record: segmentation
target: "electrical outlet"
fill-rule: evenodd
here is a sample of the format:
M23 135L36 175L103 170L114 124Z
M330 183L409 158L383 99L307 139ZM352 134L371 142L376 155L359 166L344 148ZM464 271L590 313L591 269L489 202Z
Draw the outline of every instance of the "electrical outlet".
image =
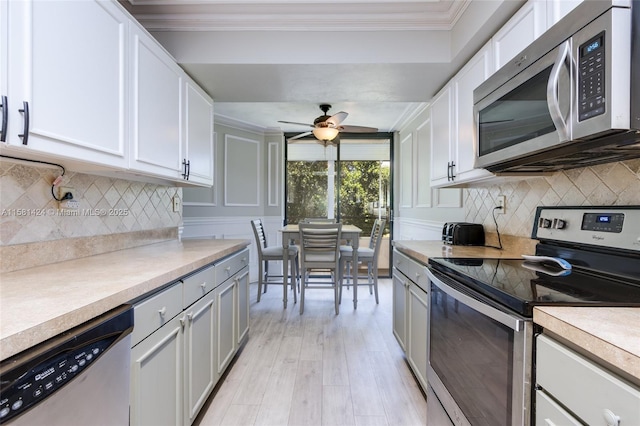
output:
M61 201L70 200L74 200L74 188L61 186L58 190L58 197Z
M506 210L506 197L503 195L499 195L496 200L497 204L496 207L499 207L496 213L499 214L505 214Z
M173 197L172 202L173 208L173 212L179 212L180 210L180 199L177 195Z

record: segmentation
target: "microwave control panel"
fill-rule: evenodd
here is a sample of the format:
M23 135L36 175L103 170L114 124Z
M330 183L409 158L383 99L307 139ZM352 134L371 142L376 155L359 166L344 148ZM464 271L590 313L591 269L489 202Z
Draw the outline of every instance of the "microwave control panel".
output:
M578 51L579 55L579 83L578 87L579 91L579 111L578 120L582 121L605 113L605 33L603 32L580 46Z

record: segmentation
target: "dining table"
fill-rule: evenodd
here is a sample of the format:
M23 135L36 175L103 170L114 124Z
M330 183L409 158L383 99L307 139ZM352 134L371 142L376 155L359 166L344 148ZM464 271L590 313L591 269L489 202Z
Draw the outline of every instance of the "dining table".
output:
M362 230L358 227L354 225L343 224L341 230L341 239L347 241L351 246L353 250L353 271L352 275L353 285L353 295L354 309L357 309L357 273L359 240ZM299 241L299 224L288 224L279 230L282 234L283 256L283 283L289 283L289 246ZM287 306L287 285L283 285L283 300L284 310ZM293 286L295 291L297 291L296 286Z

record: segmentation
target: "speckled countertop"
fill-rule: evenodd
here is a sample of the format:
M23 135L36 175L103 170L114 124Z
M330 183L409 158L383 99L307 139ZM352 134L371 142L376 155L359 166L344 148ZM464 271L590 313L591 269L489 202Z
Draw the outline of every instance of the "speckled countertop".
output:
M161 287L206 265L242 249L251 243L247 240L208 240L169 241L114 252L1 274L0 279L0 359L4 359L93 318L116 307Z
M534 322L567 341L626 373L628 378L640 385L640 308L568 307L540 307L534 309ZM427 264L429 257L478 257L519 258L521 254L534 254L534 246L525 244L505 250L500 250L484 247L448 246L439 241L394 241L395 248L421 262Z

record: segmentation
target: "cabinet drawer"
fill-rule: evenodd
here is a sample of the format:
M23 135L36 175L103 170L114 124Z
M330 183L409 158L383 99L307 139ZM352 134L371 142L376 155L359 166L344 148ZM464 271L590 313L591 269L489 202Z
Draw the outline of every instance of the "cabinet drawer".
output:
M552 426L556 425L577 426L583 425L578 421L548 396L544 393L540 391L536 391L536 414L535 426Z
M183 307L186 308L195 302L200 298L215 288L215 266L213 265L208 267L182 279L183 283L184 303Z
M611 414L619 417L621 425L640 425L640 389L621 379L597 364L546 336L542 335L537 338L537 382L546 392L550 394L584 422L590 425L601 425L606 426L605 415Z
M239 271L245 266L248 265L249 259L249 249L244 249L244 250L225 259L219 263L217 263L215 269L216 281L216 285L220 284L231 277Z
M132 334L132 346L134 346L153 332L183 311L183 296L182 283L178 282L170 287L148 298L134 306L134 328Z
M408 277L420 287L424 292L428 293L430 289L429 279L427 275L427 267L415 261L411 260L410 268L412 273Z
M396 250L394 253L394 267L404 274L404 275L412 279L411 272L411 264L412 260L404 254Z

